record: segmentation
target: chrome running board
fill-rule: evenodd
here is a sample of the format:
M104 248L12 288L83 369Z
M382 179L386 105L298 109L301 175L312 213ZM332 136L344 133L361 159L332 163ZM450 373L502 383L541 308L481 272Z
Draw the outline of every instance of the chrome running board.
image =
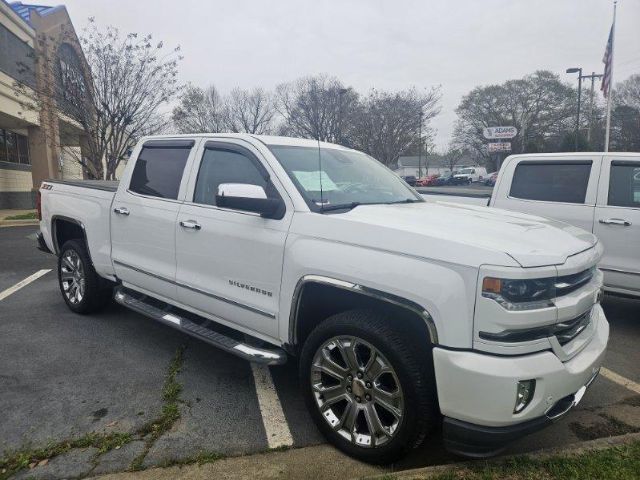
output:
M121 305L160 322L206 342L227 352L252 362L268 365L277 365L284 364L288 358L284 350L276 347L262 348L245 343L223 334L209 327L213 322L175 307L143 294L119 286L114 292L114 300ZM197 323L193 320L195 316L203 323Z

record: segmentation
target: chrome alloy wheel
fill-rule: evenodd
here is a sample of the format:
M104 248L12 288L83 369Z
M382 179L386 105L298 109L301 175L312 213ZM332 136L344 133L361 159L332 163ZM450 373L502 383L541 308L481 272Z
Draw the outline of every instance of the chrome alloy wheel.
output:
M393 438L402 422L404 411L404 399L399 380L389 361L371 344L359 338L350 336L341 336L329 339L316 351L311 367L311 385L314 397L321 414L330 426L345 439L358 446L365 447L377 447L383 445Z
M60 277L64 293L69 302L75 305L81 302L84 297L85 287L85 279L84 266L78 254L73 250L67 250L62 254Z

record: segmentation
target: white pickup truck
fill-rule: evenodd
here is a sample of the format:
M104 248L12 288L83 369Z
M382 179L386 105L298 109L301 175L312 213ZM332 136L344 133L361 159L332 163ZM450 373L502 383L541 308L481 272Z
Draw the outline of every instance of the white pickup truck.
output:
M603 364L610 329L600 304L602 274L596 267L603 249L593 234L566 224L506 211L428 203L394 174L368 155L339 146L308 140L240 134L211 134L145 138L137 145L119 183L46 181L40 188L40 247L57 254L60 291L72 311L86 314L103 306L111 297L124 306L248 360L274 365L297 355L303 394L316 425L335 446L360 459L376 463L390 463L424 441L442 424L446 448L470 456L488 456L501 450L508 442L547 425L577 404Z
M552 154L530 154L509 156L503 163L492 194L438 196L438 191L434 189L426 192L426 198L458 203L482 205L551 218L574 225L595 234L604 247L604 255L598 267L604 272L604 289L612 294L640 297L640 153L558 153Z

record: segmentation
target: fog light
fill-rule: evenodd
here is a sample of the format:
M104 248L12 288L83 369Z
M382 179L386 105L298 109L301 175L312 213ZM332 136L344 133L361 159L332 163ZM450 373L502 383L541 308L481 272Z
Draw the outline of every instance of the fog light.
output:
M517 385L516 401L515 404L514 413L519 413L525 409L532 399L534 395L536 382L534 378L530 380L519 381Z

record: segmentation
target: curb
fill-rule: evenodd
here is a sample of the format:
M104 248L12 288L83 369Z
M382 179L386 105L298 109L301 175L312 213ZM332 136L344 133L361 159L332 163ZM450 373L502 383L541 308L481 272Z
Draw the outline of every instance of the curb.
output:
M500 456L489 459L480 460L490 464L502 463L508 460L518 457L524 457L532 459L542 459L564 455L572 456L581 454L590 451L598 451L616 446L628 444L634 441L640 440L640 432L636 432L618 436L601 438L588 441L575 443L562 447L556 447L534 451L526 453ZM411 479L415 478L426 479L438 474L441 474L477 464L479 460L472 460L461 462L413 469L365 477L363 480L380 480Z
M35 226L39 225L39 221L37 220L33 220L30 219L26 220L0 220L0 227L4 227L25 226Z

